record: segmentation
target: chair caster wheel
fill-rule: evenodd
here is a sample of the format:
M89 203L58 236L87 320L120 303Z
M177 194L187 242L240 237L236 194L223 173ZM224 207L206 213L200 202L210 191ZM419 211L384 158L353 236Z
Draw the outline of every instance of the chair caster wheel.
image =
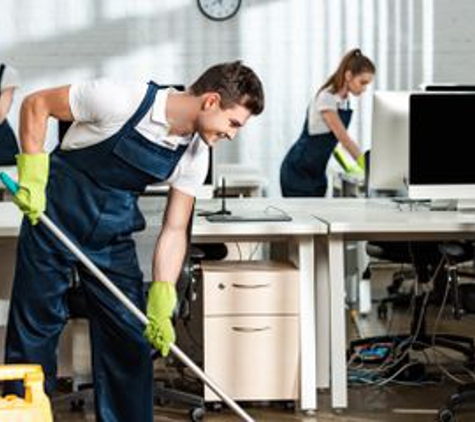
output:
M290 411L292 411L296 409L296 406L294 401L288 401L284 402L284 409Z
M213 402L208 404L209 409L215 412L219 412L222 411L223 407L223 405L219 402Z
M314 417L316 415L316 411L313 409L304 409L306 410L302 410L303 415L306 417Z
M161 397L156 397L155 400L155 404L160 407L164 407L168 405L169 403L169 401L168 400Z
M440 410L438 414L438 421L441 422L455 422L455 415L452 409L446 408L444 408Z
M202 407L196 407L198 408L191 409L189 413L190 418L191 422L200 422L202 421L205 414L205 409Z
M388 309L386 305L381 305L383 304L379 305L377 309L378 317L378 318L382 320L386 320L387 319Z
M85 401L82 399L75 399L70 401L70 408L72 412L80 412L84 410L85 405Z

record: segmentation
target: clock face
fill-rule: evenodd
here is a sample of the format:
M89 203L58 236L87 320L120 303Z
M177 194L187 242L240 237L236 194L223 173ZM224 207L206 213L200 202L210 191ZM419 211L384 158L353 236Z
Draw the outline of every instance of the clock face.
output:
M207 17L213 20L221 21L228 19L232 17L236 14L239 9L241 4L241 0L198 0L198 5L201 12Z

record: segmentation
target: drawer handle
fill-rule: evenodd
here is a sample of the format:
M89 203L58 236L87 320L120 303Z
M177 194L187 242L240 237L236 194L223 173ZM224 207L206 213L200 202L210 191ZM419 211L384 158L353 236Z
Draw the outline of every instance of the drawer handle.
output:
M271 327L267 326L258 328L246 327L232 327L232 330L239 332L248 333L253 332L257 332L266 331L271 329Z
M257 284L251 285L234 283L231 285L236 288L245 289L252 289L265 288L270 286L270 283L262 284Z

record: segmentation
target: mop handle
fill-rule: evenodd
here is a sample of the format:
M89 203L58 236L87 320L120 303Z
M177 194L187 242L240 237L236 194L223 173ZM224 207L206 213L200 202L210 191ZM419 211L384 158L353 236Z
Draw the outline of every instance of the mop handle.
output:
M43 213L39 216L39 220L67 247L92 274L96 276L111 293L130 311L145 325L148 325L149 321L145 314L125 295L64 233L51 221L47 215ZM169 348L175 356L187 366L214 392L239 416L246 422L254 422L254 420L232 399L225 393L178 347L172 343ZM0 175L0 179L9 191L14 195L18 192L19 188L17 183L6 174L2 172Z

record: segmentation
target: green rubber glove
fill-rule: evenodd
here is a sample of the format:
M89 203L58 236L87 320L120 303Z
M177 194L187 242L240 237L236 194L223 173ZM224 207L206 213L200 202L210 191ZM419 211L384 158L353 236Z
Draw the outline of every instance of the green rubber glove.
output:
M350 162L349 162L341 148L337 146L333 151L333 155L336 160L340 165L347 174L350 170L352 166Z
M360 169L364 172L366 169L366 163L365 156L364 154L360 154L357 159L356 162Z
M45 211L46 205L46 187L48 179L49 169L49 155L45 153L31 154L22 153L16 156L18 172L18 179L19 189L13 200L30 220L33 225L37 224L40 215Z
M338 147L336 147L333 153L334 157L344 170L346 174L357 177L361 177L364 175L365 167L365 159L364 154L360 154L355 164L349 161L342 149Z
M159 281L160 282L153 282L148 294L147 309L147 315L149 322L145 330L144 335L147 339L164 357L168 355L170 350L170 344L175 342L176 338L174 329L171 318L175 307L177 303L177 298L175 286L172 283Z
M346 173L347 174L354 177L359 178L363 178L364 176L364 172L359 165L355 164L350 167Z

